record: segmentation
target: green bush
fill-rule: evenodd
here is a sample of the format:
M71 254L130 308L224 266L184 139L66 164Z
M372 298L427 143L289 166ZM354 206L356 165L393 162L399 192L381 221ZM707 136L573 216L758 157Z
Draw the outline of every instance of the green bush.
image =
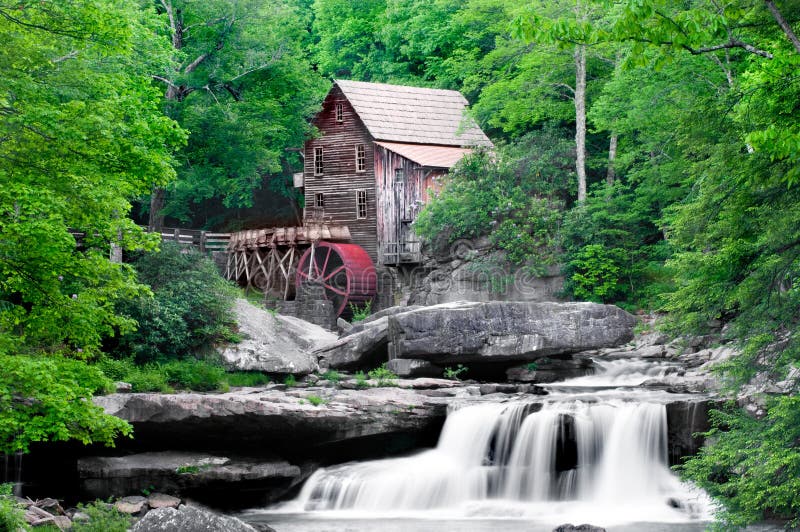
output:
M221 383L225 381L226 377L225 369L221 365L195 359L188 359L184 360L167 362L159 365L159 369L164 373L169 384L176 388L200 391L212 391L218 389Z
M327 403L327 401L318 396L314 395L308 395L310 396L306 397L307 401L314 406L319 406Z
M335 384L338 384L342 378L341 374L334 370L329 370L321 375L321 378Z
M373 369L368 372L369 378L376 381L376 386L381 387L392 386L396 386L396 379L399 377L386 367L386 362L379 367Z
M292 387L296 386L297 382L295 376L291 374L284 378L283 384L288 387Z
M235 324L232 312L232 304L239 291L221 276L212 261L197 251L165 242L159 252L143 254L133 262L139 281L149 286L153 296L125 300L117 304L117 313L136 321L139 327L135 332L126 334L113 341L107 341L106 350L118 358L132 357L140 364L166 359L181 358L192 355L214 343L235 338L232 328Z
M352 313L352 322L354 323L365 319L370 316L371 312L372 301L368 301L362 306L358 306L351 303L349 307Z
M107 357L102 357L96 364L109 378L115 381L122 381L130 383L134 392L153 392L170 393L176 389L181 389L197 391L210 391L226 389L230 378L221 364L210 361L194 359L175 360L158 363L154 362L142 365L137 365L132 358L122 359L114 359Z
M800 526L800 448L800 397L790 396L777 399L768 405L768 414L763 420L755 419L742 410L734 407L721 411L710 411L713 428L705 435L712 444L702 448L697 456L689 458L682 468L683 474L698 484L711 495L725 504L718 516L726 527L733 528L769 519L788 519L787 528Z
M231 372L226 375L225 379L230 386L243 387L253 387L267 385L270 381L270 377L260 372Z
M363 371L359 371L354 374L355 380L355 384L356 388L361 389L369 387L369 383L367 381L367 375Z
M74 521L73 526L71 530L75 532L124 532L129 529L132 523L131 517L118 511L113 505L100 501L96 501L85 505L78 504L78 510L88 515L90 519L87 521Z
M447 379L456 380L460 380L460 376L468 371L468 368L462 364L458 364L456 368L448 367L444 368L443 376Z
M442 191L423 208L414 225L417 234L435 243L440 234L448 235L448 243L438 242L438 245L449 244L459 239L467 239L487 235L496 248L505 252L506 260L515 266L531 262L539 265L556 263L558 254L557 232L561 222L563 203L554 188L542 185L541 168L519 167L519 155L503 151L497 159L485 152L478 152L463 159L451 173ZM531 176L527 172L537 172Z
M11 497L13 490L13 485L9 483L4 484L0 484L0 530L3 531L15 532L21 529L26 530L26 522L24 518L24 509Z

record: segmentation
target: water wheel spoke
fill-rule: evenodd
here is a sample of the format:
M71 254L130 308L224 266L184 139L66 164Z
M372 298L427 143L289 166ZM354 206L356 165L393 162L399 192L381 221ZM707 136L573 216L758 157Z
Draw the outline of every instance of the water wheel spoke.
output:
M344 270L345 270L345 266L343 265L335 269L330 273L326 275L320 279L321 282L325 282L327 281L340 272Z
M332 248L328 248L327 254L324 263L323 262L322 272L326 272L327 268L332 251Z
M341 296L345 297L347 296L347 292L343 290L334 287L326 283L323 284L324 288Z

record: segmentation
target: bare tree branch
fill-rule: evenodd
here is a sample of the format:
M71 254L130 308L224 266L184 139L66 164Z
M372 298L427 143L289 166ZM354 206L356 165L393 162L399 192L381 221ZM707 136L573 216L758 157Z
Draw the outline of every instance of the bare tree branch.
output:
M800 54L800 41L790 26L784 18L776 6L773 0L764 0L767 7L778 24L792 43L796 51Z
M773 54L764 50L759 49L751 45L734 38L731 38L729 42L717 45L699 48L693 48L687 45L682 45L680 46L694 55L699 55L705 53L721 50L736 48L741 48L753 54L769 59L773 59ZM672 44L670 43L662 43L665 44Z
M184 73L188 74L194 71L200 63L201 63L210 55L207 53L201 53L197 58L184 68Z

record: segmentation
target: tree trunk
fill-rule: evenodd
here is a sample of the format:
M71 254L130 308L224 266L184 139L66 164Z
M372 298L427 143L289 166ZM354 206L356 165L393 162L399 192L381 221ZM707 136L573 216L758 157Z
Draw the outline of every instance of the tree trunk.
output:
M611 186L614 184L616 175L615 172L615 161L617 152L618 136L615 132L612 132L609 143L608 164L606 180L608 185Z
M165 201L165 192L164 188L156 186L152 191L150 201L150 208L148 226L148 230L152 232L159 231L164 227L164 217L162 213Z
M576 81L574 102L576 114L576 169L578 180L578 202L583 202L586 198L586 167L585 165L586 155L586 52L585 45L579 44L575 48Z

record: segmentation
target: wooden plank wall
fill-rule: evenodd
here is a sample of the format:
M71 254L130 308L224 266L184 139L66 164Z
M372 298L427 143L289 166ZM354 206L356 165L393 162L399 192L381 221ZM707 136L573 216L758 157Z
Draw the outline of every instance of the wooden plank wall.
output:
M373 164L373 147L372 138L352 107L338 88L334 87L325 100L321 111L314 120L314 125L321 131L321 137L307 142L305 146L305 158L304 179L306 204L312 206L316 193L324 193L324 216L328 223L348 225L353 242L364 248L376 264L378 257L376 222L375 174ZM360 189L367 189L367 218L359 220L356 216L356 192ZM366 172L356 172L355 148L356 144L364 144L366 149ZM314 176L314 151L315 147L324 147L324 176ZM338 123L335 116L335 103L343 103L343 121Z
M381 252L385 250L385 244L398 242L399 227L403 220L414 220L423 204L427 199L426 187L430 184L433 173L422 168L416 163L402 156L380 146L375 146L375 168L378 202L378 240ZM397 169L402 169L406 177L400 195L396 190L395 177ZM417 240L413 233L409 234L407 223L404 235L405 240ZM383 256L379 263L384 264ZM440 175L441 171L435 174Z

